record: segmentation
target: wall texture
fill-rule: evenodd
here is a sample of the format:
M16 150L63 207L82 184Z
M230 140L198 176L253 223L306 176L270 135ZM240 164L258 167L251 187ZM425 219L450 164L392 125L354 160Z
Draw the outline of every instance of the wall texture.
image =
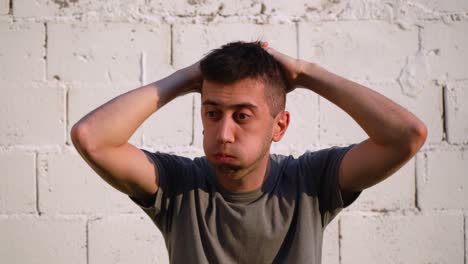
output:
M427 143L415 158L389 179L365 191L355 203L340 214L327 229L323 254L324 264L383 263L434 263L467 264L468 190L468 12L468 1L464 0L382 0L292 0L286 1L264 0L217 1L209 0L116 0L102 1L80 0L0 0L0 263L167 263L167 255L162 237L148 217L125 196L109 186L86 165L71 145L69 132L72 125L88 112L119 94L153 81L200 58L211 49L231 40L264 40L285 53L319 63L329 70L369 86L411 110L425 122L429 130ZM358 142L366 137L363 131L341 110L313 93L299 89L288 96L288 108L292 115L292 124L286 138L274 147L275 152L297 155L306 150ZM150 150L163 150L193 157L202 154L199 97L189 94L172 102L145 122L130 139L133 144Z

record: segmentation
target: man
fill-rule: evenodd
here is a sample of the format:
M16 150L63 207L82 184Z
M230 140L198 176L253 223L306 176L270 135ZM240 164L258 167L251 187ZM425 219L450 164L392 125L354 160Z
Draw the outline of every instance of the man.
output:
M400 106L376 92L327 71L316 64L294 59L271 48L265 43L233 42L213 51L200 62L178 71L163 79L119 96L93 111L77 123L72 130L72 140L79 153L98 174L111 185L130 196L151 218L164 235L171 263L319 263L321 258L322 237L324 229L340 210L353 202L363 190L385 179L415 155L426 140L426 127L419 119ZM357 145L330 148L314 152L306 152L298 158L270 154L271 141L280 141L289 126L289 113L284 110L286 93L298 86L304 87L330 100L353 117L370 137ZM145 119L174 98L194 91L201 92L201 113L204 131L203 145L206 156L192 160L178 156L141 150L128 143L129 138Z

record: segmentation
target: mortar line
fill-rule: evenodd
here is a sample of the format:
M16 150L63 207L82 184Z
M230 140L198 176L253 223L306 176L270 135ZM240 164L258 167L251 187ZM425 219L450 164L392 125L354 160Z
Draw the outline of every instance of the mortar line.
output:
M71 140L71 138L69 138L69 133L68 134L70 124L69 123L69 89L68 85L65 89L65 111L64 116L65 122L64 120L65 126L65 137L66 145L70 145L70 143L69 139Z
M35 183L36 201L36 211L39 216L41 215L39 204L39 155L37 151L34 152L35 164Z
M418 26L417 25L418 33L418 52L421 52L422 50L422 27Z
M421 166L421 163L420 165L416 156L415 157L414 175L414 187L415 191L414 198L414 205L416 209L416 210L421 211L420 206L419 208L418 191L418 166ZM423 164L424 165L425 165L424 161ZM424 156L423 157L424 159Z
M300 55L299 44L299 26L298 22L295 22L295 26L296 40L296 57L298 60Z
M442 85L442 120L443 128L442 141L444 141L448 142L447 128L446 113L446 107L447 87L445 84L443 87Z
M191 141L190 145L193 146L195 142L194 143L195 137L195 100L196 102L195 97L196 96L192 96L192 126Z
M468 237L466 231L466 217L464 214L463 221L463 227L464 239L463 243L464 257L464 264L468 264L467 261L467 239Z
M86 223L86 228L85 233L86 233L85 237L86 249L86 263L89 264L89 218L87 218Z
M173 24L171 24L170 27L170 44L169 42L170 46L170 65L173 66L174 66L173 47L174 40L173 39Z
M338 221L338 251L338 263L341 264L342 260L341 247L342 246L341 243L341 218L337 219Z
M144 85L146 72L145 71L145 53L143 52L141 52L140 57L140 78L139 76L140 85L142 86Z
M44 44L44 51L45 69L45 80L49 79L48 78L48 26L47 22L44 22L45 31ZM14 0L10 0L12 1Z

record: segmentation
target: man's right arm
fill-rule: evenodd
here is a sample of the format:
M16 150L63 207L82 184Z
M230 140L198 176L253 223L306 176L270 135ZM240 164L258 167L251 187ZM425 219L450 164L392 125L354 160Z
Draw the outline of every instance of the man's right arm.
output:
M128 143L129 138L144 121L152 114L167 103L177 97L200 89L201 76L197 62L189 67L177 71L167 77L156 82L130 91L113 99L89 113L74 125L71 131L71 138L74 145L77 150L90 167L108 183L120 191L141 201L150 201L158 189L158 171L155 164L150 161L142 150Z

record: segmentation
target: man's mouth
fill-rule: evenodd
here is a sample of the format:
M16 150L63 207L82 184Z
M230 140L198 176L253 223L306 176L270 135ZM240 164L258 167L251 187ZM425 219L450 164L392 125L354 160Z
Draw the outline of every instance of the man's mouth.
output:
M221 153L215 153L214 156L215 160L221 162L229 162L234 160L235 158L235 156L227 154L228 153L223 153L219 152Z

